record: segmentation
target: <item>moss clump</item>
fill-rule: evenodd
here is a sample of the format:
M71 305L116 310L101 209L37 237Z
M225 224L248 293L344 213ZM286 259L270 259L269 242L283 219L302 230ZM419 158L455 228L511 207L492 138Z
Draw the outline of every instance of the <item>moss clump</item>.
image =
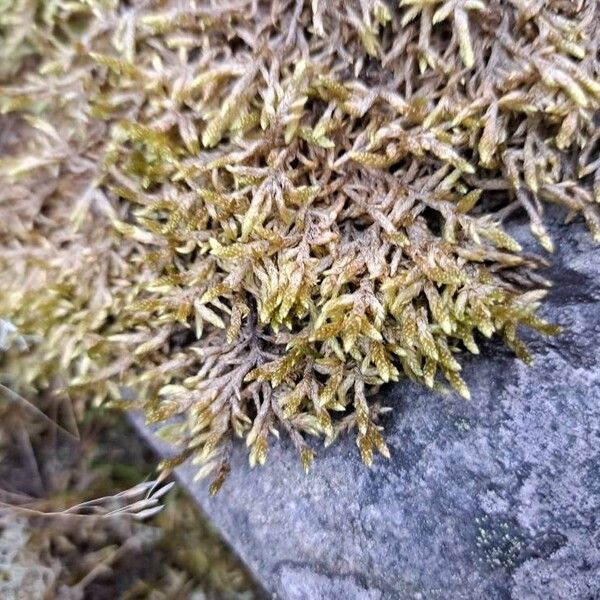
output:
M362 459L370 465L375 450L389 455L377 421L382 408L366 398L382 384L405 376L438 390L447 383L468 398L456 352L478 352L476 337L498 335L526 362L532 360L516 331L522 325L549 335L557 330L536 315L545 282L535 271L544 260L521 253L520 245L503 230L501 222L517 209L527 211L533 233L547 251L553 248L543 224L543 202L560 203L571 216L583 215L594 237L600 236L598 197L599 166L592 156L599 139L594 123L600 104L597 3L548 2L534 11L525 3L493 1L311 2L204 3L150 2L141 5L86 3L89 16L68 41L43 59L38 72L26 72L6 91L4 110L18 121L17 142L30 144L27 154L6 159L1 168L9 190L24 189L13 228L5 232L10 282L1 311L24 331L42 336L29 379L34 386L60 376L71 389L119 399L123 386L135 389L150 421L164 421L181 414L168 431L201 465L199 476L214 475L214 491L227 475L233 437L246 439L251 465L265 463L270 435L287 432L307 469L315 455L305 436L323 436L328 445L343 431L355 428ZM57 182L48 194L30 193L41 180Z

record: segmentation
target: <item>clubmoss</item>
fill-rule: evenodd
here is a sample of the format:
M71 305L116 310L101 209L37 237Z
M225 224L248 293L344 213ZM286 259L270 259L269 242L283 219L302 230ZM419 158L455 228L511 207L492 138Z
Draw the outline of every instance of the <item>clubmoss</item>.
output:
M557 331L536 314L547 282L535 271L546 260L523 253L501 224L519 209L528 213L532 232L548 252L554 248L542 222L545 201L564 205L570 218L581 214L595 238L600 237L597 115L600 107L598 3L529 3L496 1L314 1L276 2L198 3L58 3L61 11L82 10L87 15L65 34L50 30L36 69L22 69L3 90L2 111L11 124L4 143L12 155L0 162L0 207L11 217L2 233L5 269L0 313L40 342L29 355L8 363L16 379L34 385L66 385L72 392L120 401L123 388L134 389L151 422L169 421L168 434L200 463L199 476L213 475L215 492L228 474L230 449L235 437L246 439L251 465L265 463L271 437L285 431L308 469L315 453L306 436L321 436L328 445L343 431L354 429L363 462L371 464L374 450L389 456L377 417L385 408L367 398L381 385L405 376L436 390L448 385L469 398L456 353L478 353L477 337L498 335L526 363L532 360L517 332L521 325L549 335Z

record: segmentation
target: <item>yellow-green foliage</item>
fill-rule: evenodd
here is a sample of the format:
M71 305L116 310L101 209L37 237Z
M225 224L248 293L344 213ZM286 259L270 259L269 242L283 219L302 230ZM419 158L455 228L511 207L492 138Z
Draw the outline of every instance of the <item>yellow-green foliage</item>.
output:
M215 491L228 473L232 438L245 438L251 465L265 463L271 435L287 432L307 469L315 455L305 436L322 436L328 445L343 431L355 428L363 461L370 465L374 450L389 455L376 418L385 409L367 399L380 385L405 376L437 390L447 383L468 399L456 352L478 353L477 337L499 335L525 362L531 359L516 330L521 324L546 334L556 331L536 315L545 282L534 270L544 261L527 255L502 228L502 220L516 210L526 210L539 243L550 252L553 244L543 225L543 201L561 204L571 216L583 215L596 239L600 236L598 143L600 10L596 2L473 0L404 0L399 4L380 0L244 1L217 2L57 3L62 11L85 9L86 17L64 42L44 44L38 69L22 71L4 91L2 110L12 125L4 143L11 153L0 165L5 270L0 310L26 335L39 334L39 343L19 367L32 386L59 380L76 392L119 400L125 388L134 389L151 422L174 419L167 431L200 464L199 477L213 473Z

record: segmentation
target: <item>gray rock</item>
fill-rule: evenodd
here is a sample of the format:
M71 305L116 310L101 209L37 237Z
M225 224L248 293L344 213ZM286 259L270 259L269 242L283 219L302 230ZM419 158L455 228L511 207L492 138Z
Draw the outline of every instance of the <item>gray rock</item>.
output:
M8 513L0 517L0 599L5 600L49 600L55 597L55 574L52 569L39 563L39 558L28 547L31 531L26 520Z
M440 396L405 381L381 391L384 402L395 409L383 424L392 455L390 462L379 456L371 470L362 466L353 438L344 439L319 454L312 472L306 476L287 442L271 443L267 466L250 471L243 445L236 447L232 475L216 498L209 498L205 485L191 483L195 468L185 465L178 473L201 507L273 597L289 599L509 599L600 599L600 251L582 225L560 228L556 215L551 231L559 249L548 272L555 285L542 314L565 327L564 333L553 339L529 336L537 360L531 369L521 364L497 342L484 345L481 357L463 357L464 375L473 395L469 403L454 395ZM513 231L518 238L529 239L526 224L518 224Z

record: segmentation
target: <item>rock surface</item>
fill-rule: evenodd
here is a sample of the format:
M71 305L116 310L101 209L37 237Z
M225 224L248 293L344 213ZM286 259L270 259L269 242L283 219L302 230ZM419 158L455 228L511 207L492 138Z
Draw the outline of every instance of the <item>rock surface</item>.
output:
M31 534L26 520L11 514L5 514L0 517L0 599L5 600L50 600L55 597L55 572L50 568L39 564L39 560L35 553L30 550L28 546Z
M600 250L582 224L561 227L556 216L550 231L559 248L546 275L556 283L542 311L545 317L564 326L564 333L553 339L530 337L537 362L529 369L497 343L483 345L481 357L463 357L464 375L474 398L468 403L455 395L439 396L405 381L381 391L384 403L395 408L384 424L392 460L378 458L370 470L361 464L353 438L343 439L319 455L310 474L305 475L295 454L285 441L271 444L267 466L250 471L242 444L236 448L232 475L216 498L209 498L205 484L191 484L195 469L185 464L178 473L201 507L273 597L292 600L477 599L513 599L592 600L600 597ZM525 224L517 224L512 232L522 240L531 239Z

